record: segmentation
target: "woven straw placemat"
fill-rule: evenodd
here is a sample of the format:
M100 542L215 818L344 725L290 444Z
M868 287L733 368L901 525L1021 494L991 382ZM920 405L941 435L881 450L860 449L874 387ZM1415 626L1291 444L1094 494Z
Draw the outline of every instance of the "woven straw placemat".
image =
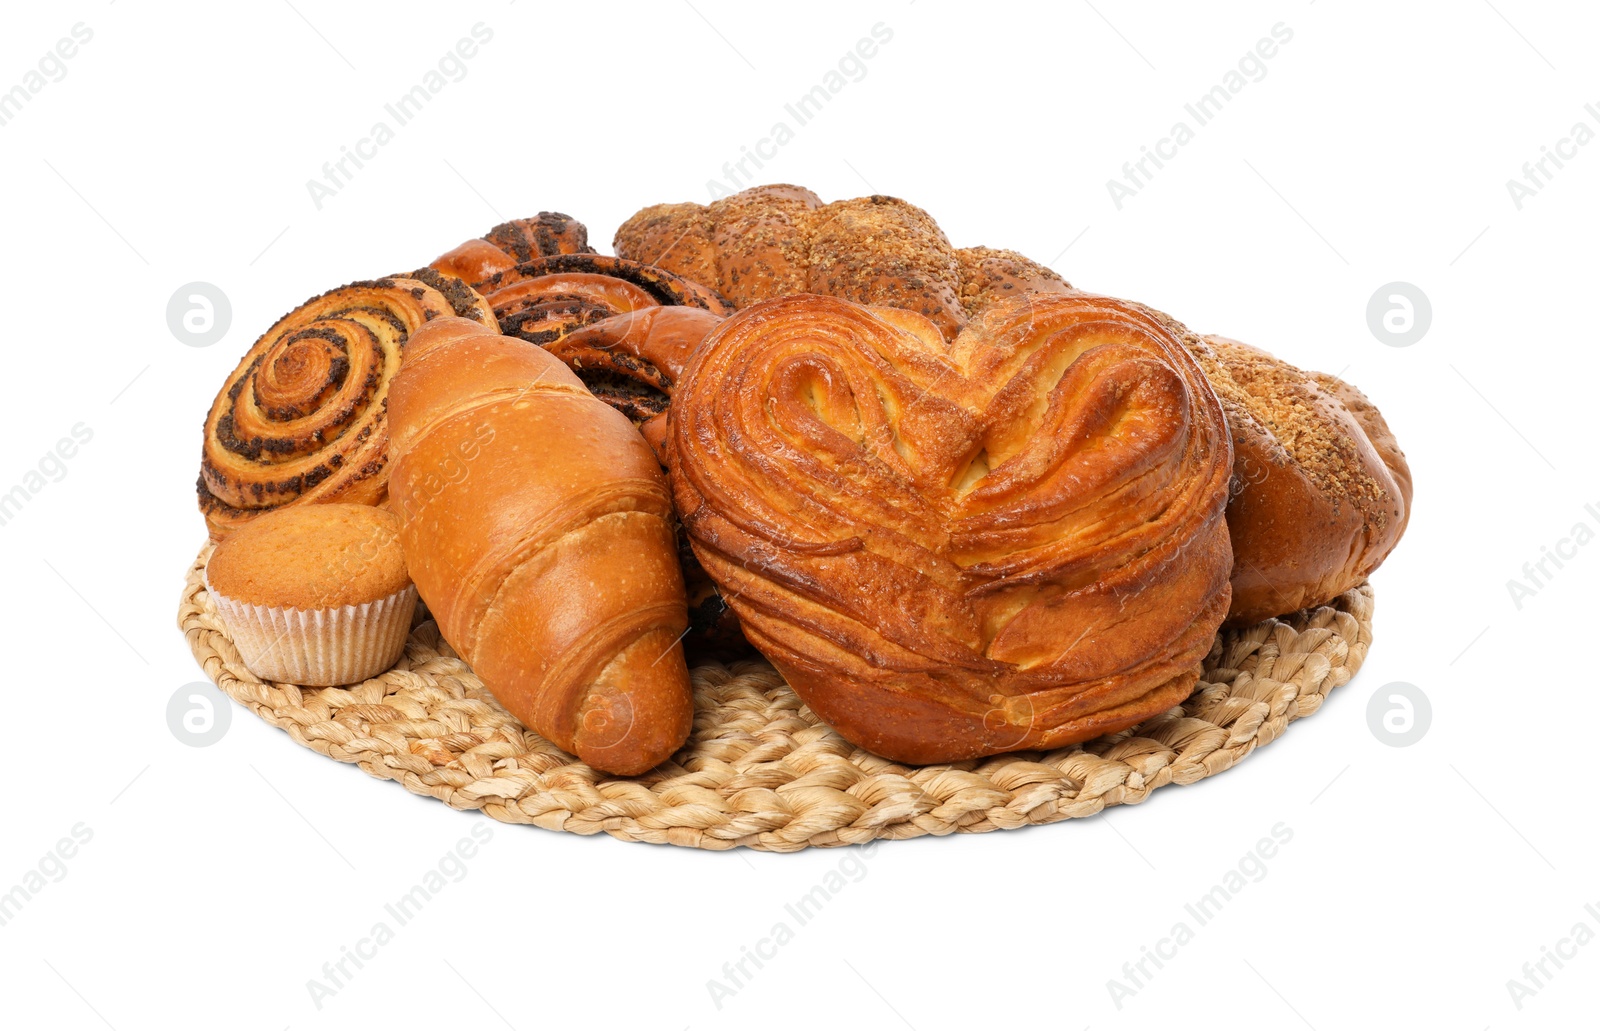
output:
M499 705L428 620L413 627L404 657L389 673L348 688L311 688L263 682L244 667L202 581L209 545L189 570L178 621L202 669L228 695L305 746L460 809L480 810L498 820L572 832L719 850L740 846L776 852L959 832L977 833L1093 815L1108 806L1138 802L1168 783L1187 784L1221 772L1281 735L1290 721L1316 713L1328 691L1347 682L1362 664L1371 640L1372 590L1365 583L1330 605L1217 636L1196 692L1183 704L1124 732L1049 753L1025 752L923 767L901 765L856 748L819 721L764 660L702 665L692 669L696 708L693 736L671 761L640 777L620 778L599 773L527 729Z

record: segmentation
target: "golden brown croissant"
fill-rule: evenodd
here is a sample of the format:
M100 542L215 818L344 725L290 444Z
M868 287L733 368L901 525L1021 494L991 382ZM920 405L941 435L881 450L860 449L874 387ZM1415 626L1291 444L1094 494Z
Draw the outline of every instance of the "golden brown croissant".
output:
M437 258L430 264L434 269L475 285L498 273L535 258L567 254L593 253L587 242L587 229L583 224L564 214L552 212L541 212L534 218L513 220L496 226L481 238L467 241Z
M351 284L315 297L286 315L257 340L225 382L208 413L198 489L199 504L214 540L261 512L303 501L379 504L384 500L387 481L387 397L409 337L426 322L442 315L466 317L492 328L494 319L484 299L463 282L428 268L407 275Z
M1026 289L1041 292L1068 292L1072 288L1056 274L1014 252L984 248L954 249L928 213L895 197L874 196L823 204L813 192L794 185L759 186L708 204L659 204L639 211L619 228L613 246L619 256L655 265L720 291L736 308L792 293L810 292L915 311L932 320L946 337L952 339L969 318L990 304Z
M1235 448L1234 494L1226 514L1235 556L1230 624L1240 625L1328 602L1367 579L1397 543L1408 521L1412 492L1410 468L1382 416L1361 392L1333 376L1303 371L1267 353L1225 337L1208 336L1210 358L1197 348L1196 357L1207 370L1226 412Z
M598 769L622 775L639 774L667 759L685 740L692 723L692 696L680 640L688 624L667 485L653 453L625 418L593 397L563 364L540 348L465 320L440 320L415 337L391 392L391 506L402 521L401 541L410 573L445 637L508 710L533 729Z
M577 255L532 260L482 283L504 332L543 346L572 369L595 396L631 419L664 464L663 449L669 399L695 348L730 310L725 301L707 288L650 265L607 256ZM693 556L685 540L679 546L690 606L691 633L686 641L698 647L724 651L746 647L735 617Z
M674 496L696 553L738 613L748 636L819 716L861 747L905 763L946 762L1017 749L1051 749L1132 725L1186 698L1228 606L1231 557L1223 513L1232 462L1222 409L1184 345L1192 335L1169 318L1130 302L1078 295L1028 295L992 305L950 343L919 314L802 294L751 306L729 319L704 342L673 398L668 451Z

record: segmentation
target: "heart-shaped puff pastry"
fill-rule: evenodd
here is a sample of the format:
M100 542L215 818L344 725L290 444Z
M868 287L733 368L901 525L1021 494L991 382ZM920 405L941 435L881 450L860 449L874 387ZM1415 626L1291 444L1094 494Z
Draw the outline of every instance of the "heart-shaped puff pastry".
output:
M747 634L820 718L860 747L905 763L949 762L1019 749L1050 749L1126 728L1187 698L1229 604L1230 544L1223 517L1233 456L1221 406L1184 345L1206 347L1172 319L1132 302L1084 295L1029 295L996 305L947 343L932 322L912 312L797 294L745 308L707 338L674 395L668 457L675 500L696 554L737 612Z

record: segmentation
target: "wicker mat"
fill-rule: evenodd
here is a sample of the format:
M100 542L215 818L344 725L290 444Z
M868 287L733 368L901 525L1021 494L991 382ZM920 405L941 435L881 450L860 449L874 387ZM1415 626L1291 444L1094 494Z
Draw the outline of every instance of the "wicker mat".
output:
M199 664L224 692L303 745L459 809L478 809L498 820L584 834L603 832L622 839L720 850L740 846L777 851L1052 823L1139 801L1169 783L1188 784L1223 771L1282 734L1290 721L1315 713L1330 690L1347 682L1362 664L1371 640L1372 590L1365 584L1324 607L1218 635L1197 691L1182 705L1125 732L1049 753L1023 752L924 768L898 764L856 748L821 723L764 660L702 665L692 669L697 714L691 739L673 760L638 778L618 778L598 773L532 732L503 710L427 619L414 627L404 656L391 672L349 688L311 688L262 682L245 668L206 592L202 576L207 546L188 573L178 621Z

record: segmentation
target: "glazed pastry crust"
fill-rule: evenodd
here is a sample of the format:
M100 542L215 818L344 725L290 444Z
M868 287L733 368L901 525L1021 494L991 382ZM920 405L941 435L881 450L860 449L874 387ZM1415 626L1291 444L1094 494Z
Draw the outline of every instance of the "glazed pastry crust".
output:
M800 294L751 306L709 337L674 396L668 454L675 499L696 554L739 615L747 635L820 717L853 742L894 760L915 763L951 761L1022 748L1054 748L1131 725L1187 696L1228 604L1231 555L1222 517L1232 460L1222 410L1184 346L1187 331L1167 317L1126 301L1070 295L1029 295L994 305L950 343L920 314Z
M625 418L593 396L561 362L538 346L464 320L441 320L416 337L392 393L392 508L401 520L400 539L411 575L444 635L506 708L529 726L598 769L627 776L644 772L668 758L686 739L692 720L692 697L680 640L689 625L667 484L652 451Z

